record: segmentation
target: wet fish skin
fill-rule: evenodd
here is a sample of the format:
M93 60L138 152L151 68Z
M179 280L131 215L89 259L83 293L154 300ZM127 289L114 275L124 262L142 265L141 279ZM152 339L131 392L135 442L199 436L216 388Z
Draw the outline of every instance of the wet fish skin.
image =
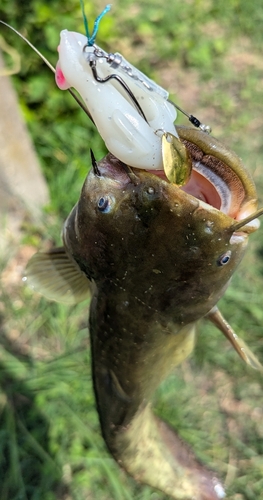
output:
M109 154L99 165L100 177L91 171L85 181L79 201L66 221L64 231L64 242L66 250L90 280L95 281L96 287L90 307L90 325L94 386L103 436L109 449L119 463L136 478L158 488L176 498L218 499L213 475L194 460L184 444L183 449L187 457L184 464L177 455L179 440L165 423L160 424L150 411L149 401L158 384L193 350L195 339L195 322L208 313L224 293L231 277L243 256L247 242L247 235L233 236L233 219L172 185L145 171L138 170L132 179L123 168L123 164ZM107 211L103 212L99 207L102 199L108 200ZM226 265L222 265L222 256L229 254L230 258ZM150 452L151 459L147 468L144 461ZM147 443L148 451L140 447L142 443Z
M54 249L44 254L38 253L30 261L27 268L28 283L49 298L68 303L91 296L90 324L93 381L101 427L106 444L118 463L138 481L148 484L177 499L215 500L224 497L224 490L213 474L196 460L187 446L166 423L155 417L151 410L151 396L162 380L192 352L195 342L195 327L198 319L205 317L214 323L230 341L242 359L255 369L263 369L256 357L231 328L216 307L243 255L247 244L248 235L258 228L257 217L262 214L262 209L257 211L256 191L252 180L246 177L242 163L235 155L224 151L222 146L222 168L234 173L243 196L241 200L241 219L236 220L157 176L144 170L132 169L110 154L97 163L93 157L93 167L86 179L78 202L67 219L63 230L64 248ZM216 143L212 138L196 137L191 130L182 132L187 142L198 143L198 155L216 153Z
M117 161L111 154L99 163L101 177L96 176L91 170L84 184L80 199L65 223L64 232L64 243L69 253L89 279L94 279L98 288L109 286L129 302L133 296L137 304L142 303L151 313L182 326L194 321L207 314L223 294L232 275L242 258L247 244L247 235L242 233L236 238L232 233L233 219L174 186L145 171L136 169L137 186L123 170L122 163ZM98 201L104 197L108 197L112 206L108 213L101 213L97 206ZM230 251L230 258L226 265L220 264L220 258Z

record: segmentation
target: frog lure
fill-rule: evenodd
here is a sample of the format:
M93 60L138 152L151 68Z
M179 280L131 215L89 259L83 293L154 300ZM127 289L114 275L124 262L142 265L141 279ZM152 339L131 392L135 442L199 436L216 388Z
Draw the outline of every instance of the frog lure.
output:
M97 162L92 152L92 168L85 181L79 200L65 222L63 232L63 247L37 254L29 261L25 278L29 285L48 298L70 304L91 297L89 324L91 341L93 382L102 433L109 450L120 466L138 481L156 488L175 499L217 500L225 497L224 487L214 474L196 460L187 446L170 426L155 416L151 409L151 398L159 384L192 352L195 342L197 321L205 317L215 324L230 341L243 360L254 368L262 371L262 366L248 347L235 333L218 310L217 305L244 254L249 235L259 227L258 217L263 213L263 209L257 211L257 196L254 182L236 155L207 133L208 129L190 114L190 119L198 128L173 126L177 110L169 101L167 92L132 66L119 54L108 54L93 43L87 45L87 37L64 30L61 34L56 80L61 89L75 87L84 100L87 113L96 125L110 152L105 158Z

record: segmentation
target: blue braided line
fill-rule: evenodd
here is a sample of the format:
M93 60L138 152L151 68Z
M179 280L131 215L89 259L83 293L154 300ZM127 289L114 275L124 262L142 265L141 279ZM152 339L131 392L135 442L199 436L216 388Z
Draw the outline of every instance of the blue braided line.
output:
M99 27L99 24L101 20L110 9L112 5L108 4L101 13L96 19L94 23L94 26L92 34L90 37L88 35L88 46L90 46L94 45L96 36L97 36L98 31ZM84 25L85 23L85 17L84 19Z
M89 43L90 36L89 32L88 23L84 8L84 4L83 0L80 0L81 7L83 19L84 21L84 25L87 38L87 39Z

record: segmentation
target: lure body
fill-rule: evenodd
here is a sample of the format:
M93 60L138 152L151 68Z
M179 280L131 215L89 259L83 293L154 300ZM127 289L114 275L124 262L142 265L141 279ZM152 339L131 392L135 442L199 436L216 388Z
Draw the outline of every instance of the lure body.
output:
M159 86L130 64L119 54L112 55L112 61L107 62L108 54L98 47L86 47L87 40L85 36L78 33L62 30L59 48L59 60L56 70L56 82L61 89L67 89L72 86L79 92L87 106L97 128L109 151L122 161L134 167L153 170L163 170L161 147L161 136L155 131L160 130L176 135L175 127L173 123L176 118L176 109L168 100L169 95L167 91ZM147 122L139 113L130 97L122 86L115 78L103 83L96 81L90 66L90 61L95 61L99 76L104 79L111 75L116 74L124 80L143 109Z

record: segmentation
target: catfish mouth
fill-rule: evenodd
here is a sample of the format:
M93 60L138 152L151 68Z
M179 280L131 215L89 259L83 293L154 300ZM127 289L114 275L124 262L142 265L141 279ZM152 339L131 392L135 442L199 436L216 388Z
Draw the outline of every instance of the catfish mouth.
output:
M243 167L240 176L227 165L224 165L221 176L208 166L193 161L193 167L189 181L183 186L177 188L194 197L207 205L209 211L209 206L217 210L233 219L233 233L235 232L234 227L238 227L238 234L243 236L258 229L259 225L258 215L262 215L256 211L257 207L257 201L255 187L253 182L249 175ZM93 154L92 162L94 175L109 178L116 182L123 191L130 182L136 186L141 182L139 172L147 172L150 176L155 175L163 181L169 183L164 170L154 170L140 169L129 166L118 159L110 153L97 164ZM240 223L244 220L244 226Z
M257 200L256 189L253 180L243 166L240 177L227 164L224 168L228 168L227 175L219 176L210 171L206 172L202 165L202 174L197 169L200 165L194 165L189 181L183 186L178 188L206 204L208 209L210 206L233 219L233 224L229 224L229 230L232 235L231 239L231 243L244 241L250 233L252 233L258 229L260 225L258 217L263 214L263 208L257 210ZM117 160L120 166L124 167L126 174L126 178L130 178L129 182L133 182L138 185L138 169L130 167ZM165 182L170 183L163 170L150 170L148 175L155 175ZM229 174L231 182L226 183L226 178Z
M221 188L221 196L215 187L204 175L200 175L197 171L193 170L190 179L186 185L181 187L180 189L187 193L204 202L221 211L227 213L227 209L224 208L228 202L229 198L229 191L227 187L224 192ZM149 170L149 173L154 174L159 177L163 180L169 182L163 170Z
M231 198L231 194L228 187L223 185L222 181L218 179L217 187L206 177L195 170L192 170L191 176L189 181L183 186L179 188L188 194L189 194L224 213L229 214L229 207ZM163 180L169 182L163 170L148 170L148 172L157 176Z
M230 192L227 186L222 186L222 181L218 180L219 189L203 175L200 175L197 171L193 169L189 180L186 185L180 187L180 189L207 204L219 210L228 214L227 208L229 207L231 196ZM120 184L120 187L125 188L126 184L131 182L136 185L140 182L138 174L140 169L126 165L109 152L105 158L99 162L99 167L92 154L93 159L92 162L94 174L109 177ZM145 169L143 171L155 176L168 183L170 183L166 176L164 170L149 170Z
M254 213L257 208L257 197L254 184L248 173L242 167L242 175L239 176L230 166L219 159L210 156L203 164L201 161L193 161L193 167L189 181L185 185L180 187L179 189L216 209L237 221L244 219ZM163 170L149 170L149 173L156 175L164 181L169 182ZM258 228L259 223L255 220L251 226L252 227Z
M239 164L234 166L221 160L215 156L206 155L203 161L195 161L192 157L192 170L190 178L186 184L177 188L199 200L209 206L237 221L241 221L250 217L249 228L246 220L246 226L247 232L252 232L259 228L259 223L256 212L257 208L257 196L255 186L253 181L249 174L245 169L238 157L233 152L233 157L238 160ZM99 169L102 176L108 177L117 182L124 190L126 185L130 182L137 184L141 181L138 175L140 169L127 165L110 153L106 157L99 162ZM142 171L156 176L165 182L170 183L163 170L153 170L143 169ZM255 219L252 216L254 213Z

